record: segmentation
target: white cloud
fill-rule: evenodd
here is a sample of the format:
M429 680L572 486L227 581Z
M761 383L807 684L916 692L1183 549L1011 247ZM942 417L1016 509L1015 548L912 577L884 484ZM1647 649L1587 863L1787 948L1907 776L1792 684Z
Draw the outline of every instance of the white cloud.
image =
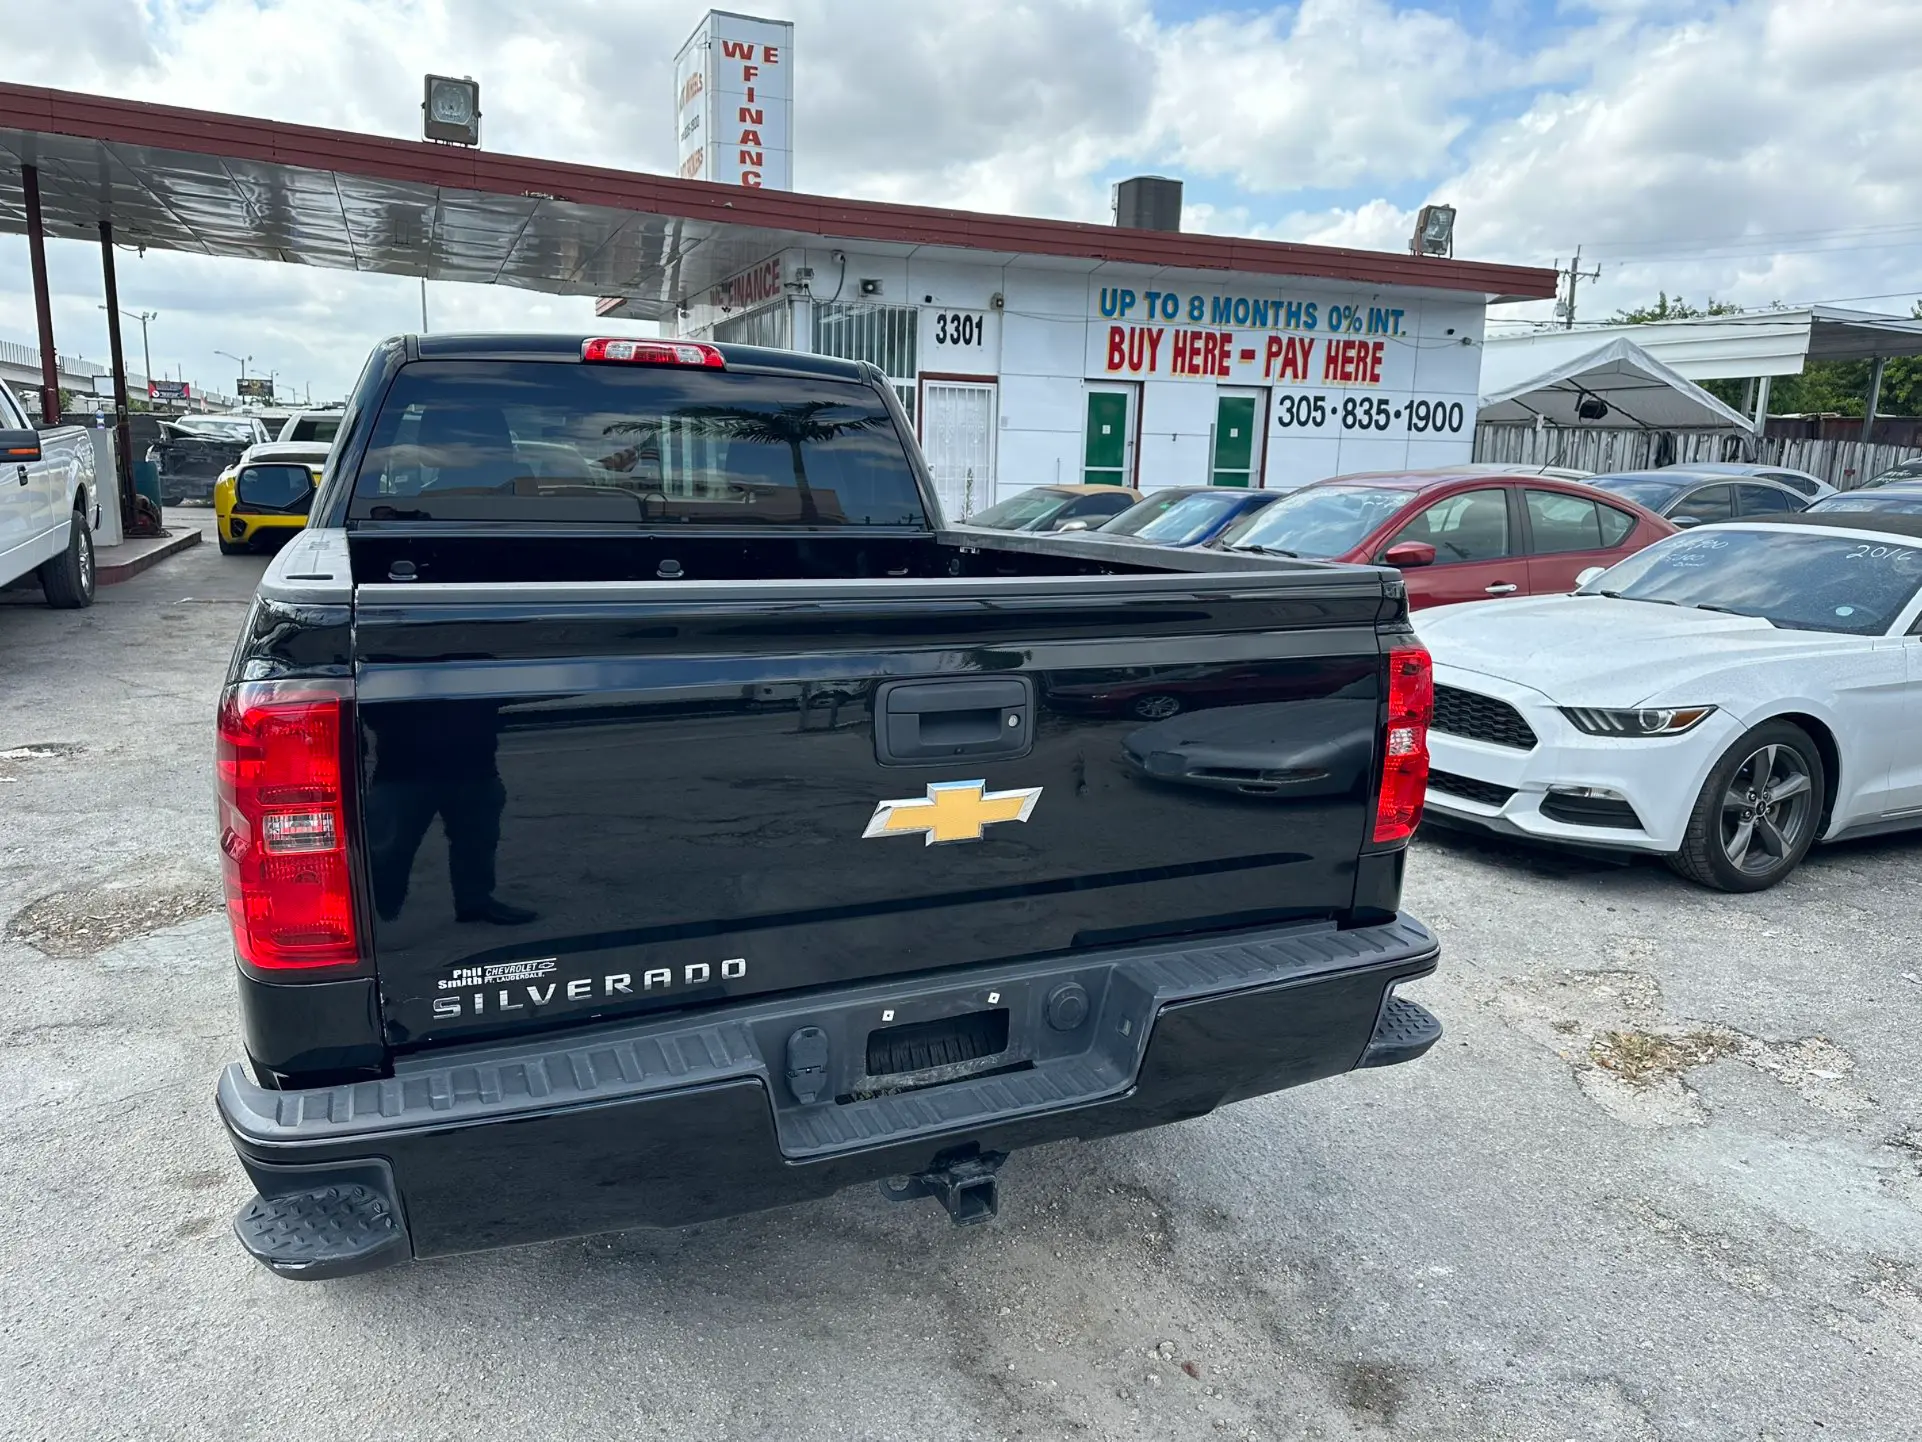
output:
M1422 10L1396 10L1382 0L1304 0L1295 11L1253 16L1217 15L1168 31L1159 47L1151 132L1190 173L1226 174L1245 187L1263 191L1401 181L1432 176L1447 162L1451 145L1469 124L1460 104L1507 82L1512 70L1492 45L1475 40L1453 21Z
M1914 0L1569 1L1548 47L1516 53L1510 23L1479 33L1448 14L1379 0L1311 0L1263 14L1234 9L1185 23L1157 20L1144 0L797 0L769 8L797 22L797 182L825 193L1105 221L1110 177L1133 170L1183 174L1193 182L1186 219L1194 229L1401 251L1422 198L1457 204L1459 255L1545 264L1581 244L1605 275L1583 298L1590 316L1668 289L1761 303L1922 287L1922 247L1886 249L1888 239L1922 240L1922 30ZM480 77L488 148L642 170L672 169L670 61L705 4L400 0L67 0L58 29L13 27L0 78L403 136L418 134L421 74L432 70ZM418 325L418 285L405 279L157 254L121 261L123 304L163 312L153 328L156 364L225 386L233 368L214 348L250 353L318 392L339 393L376 337ZM440 287L431 300L436 327L587 327L590 304L494 288ZM97 252L58 242L52 246L62 349L104 352ZM0 336L32 337L23 244L0 239ZM1909 232L1726 245L1730 238L1906 225Z

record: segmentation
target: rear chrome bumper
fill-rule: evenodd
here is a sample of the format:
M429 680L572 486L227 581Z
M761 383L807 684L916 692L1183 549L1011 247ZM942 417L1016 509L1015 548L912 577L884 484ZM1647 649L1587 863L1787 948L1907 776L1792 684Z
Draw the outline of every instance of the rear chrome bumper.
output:
M1421 924L1403 916L1385 925L1345 931L1324 923L1235 935L1184 947L1143 947L853 987L798 997L403 1059L393 1078L303 1091L264 1090L236 1063L218 1081L217 1106L259 1195L235 1224L250 1252L283 1276L332 1277L404 1260L619 1229L685 1225L822 1197L862 1181L937 1173L957 1163L1059 1139L1117 1134L1203 1114L1231 1102L1353 1070L1415 1059L1441 1035L1432 1017L1392 989L1435 968L1439 945ZM870 1031L998 1008L1009 1011L1008 1044L971 1075L874 1078L866 1072Z

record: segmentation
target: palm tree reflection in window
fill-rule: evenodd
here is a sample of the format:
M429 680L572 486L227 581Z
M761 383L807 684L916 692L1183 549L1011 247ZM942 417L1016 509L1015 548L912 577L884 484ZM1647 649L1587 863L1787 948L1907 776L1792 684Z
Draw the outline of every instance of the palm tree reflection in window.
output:
M815 400L773 409L720 406L693 406L677 409L661 419L616 422L605 427L602 434L644 437L636 444L598 463L611 470L630 471L653 451L665 477L667 447L680 438L710 438L751 447L787 449L789 455L793 484L803 525L821 521L821 509L807 475L804 450L842 438L870 432L890 424L886 412L861 410L834 400ZM732 467L717 478L730 479Z

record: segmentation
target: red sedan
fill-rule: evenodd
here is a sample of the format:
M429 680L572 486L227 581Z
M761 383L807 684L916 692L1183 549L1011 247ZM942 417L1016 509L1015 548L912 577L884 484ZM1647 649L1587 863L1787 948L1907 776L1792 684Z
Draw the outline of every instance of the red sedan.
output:
M1676 530L1672 524L1634 502L1578 483L1536 476L1476 474L1447 470L1346 475L1301 488L1228 529L1216 546L1297 557L1394 566L1404 572L1411 609L1511 595L1554 594L1573 590L1582 570L1616 562Z

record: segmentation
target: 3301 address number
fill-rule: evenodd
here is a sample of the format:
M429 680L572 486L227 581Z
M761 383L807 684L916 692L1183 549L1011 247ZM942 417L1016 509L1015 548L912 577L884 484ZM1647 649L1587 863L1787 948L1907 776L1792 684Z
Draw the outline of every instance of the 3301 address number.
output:
M935 343L939 346L977 346L985 344L985 317L962 313L937 313Z

